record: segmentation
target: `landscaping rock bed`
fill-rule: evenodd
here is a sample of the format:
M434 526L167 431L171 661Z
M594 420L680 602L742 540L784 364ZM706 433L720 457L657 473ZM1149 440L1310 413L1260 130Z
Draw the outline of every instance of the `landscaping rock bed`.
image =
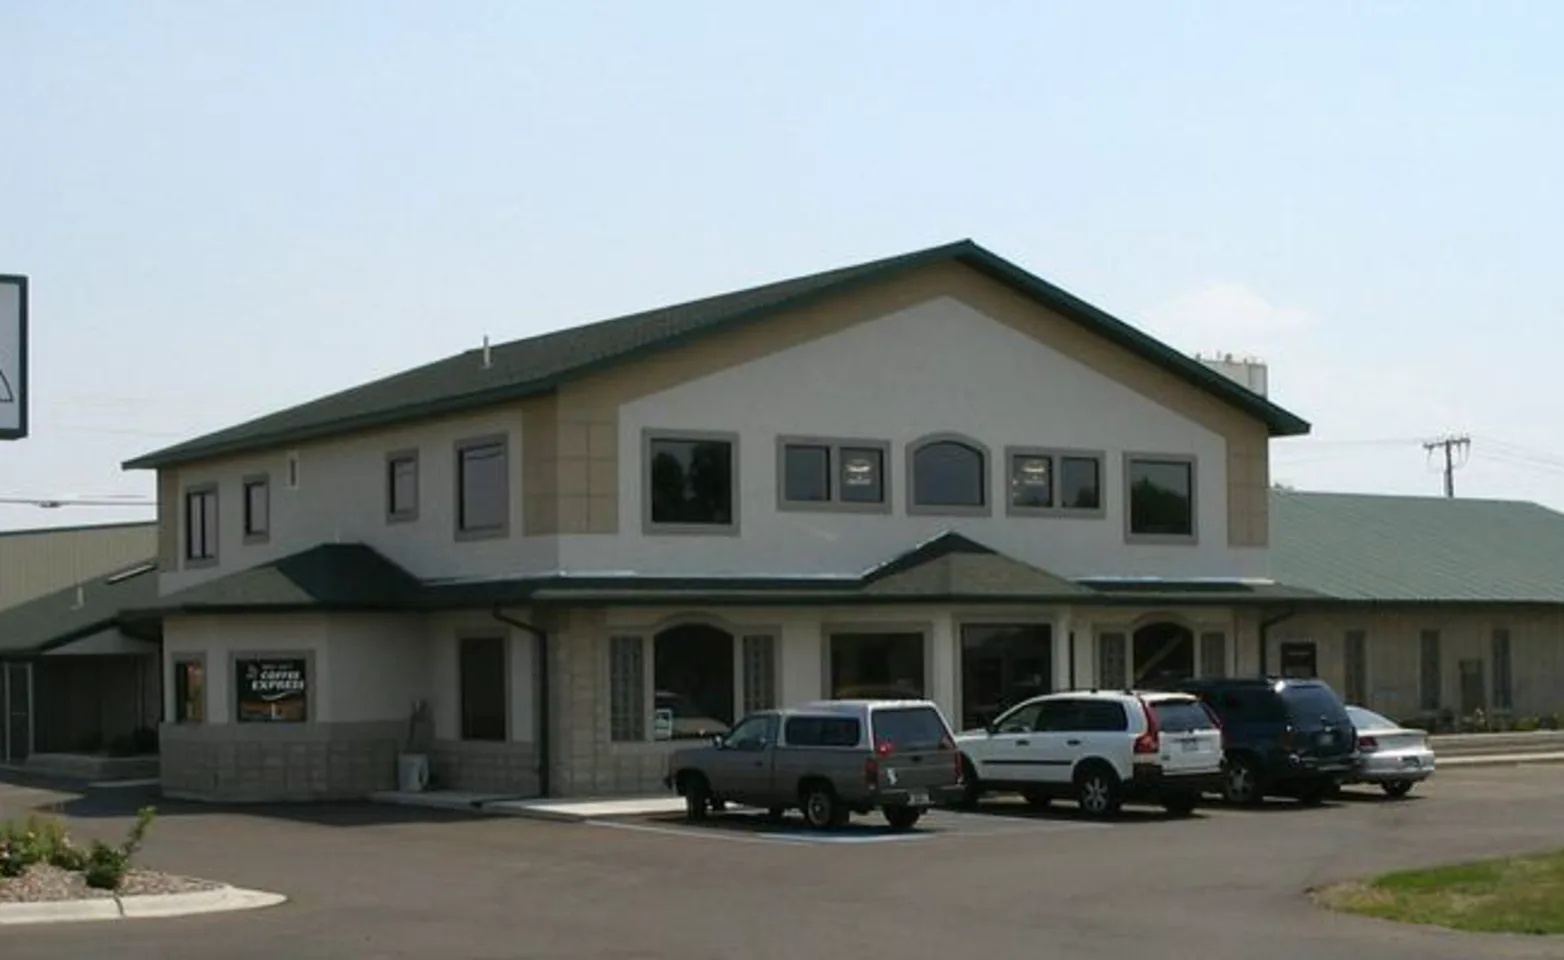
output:
M74 900L107 899L117 896L130 896L187 893L221 889L223 884L140 869L127 870L119 890L98 889L88 886L81 873L62 869L48 864L35 864L18 878L0 878L0 903L47 902Z

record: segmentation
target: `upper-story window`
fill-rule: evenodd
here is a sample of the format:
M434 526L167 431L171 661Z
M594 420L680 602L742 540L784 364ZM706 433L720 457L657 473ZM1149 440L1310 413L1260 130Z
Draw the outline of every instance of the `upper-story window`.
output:
M1195 462L1192 457L1172 455L1127 454L1125 460L1127 515L1127 534L1130 539L1151 542L1190 542L1196 538L1196 481Z
M215 563L218 555L218 487L214 484L188 488L185 494L184 524L185 528L184 547L184 557L187 565L191 566Z
M418 455L416 450L402 450L387 455L385 483L386 497L386 514L388 522L402 522L416 520L418 515Z
M647 431L644 436L644 479L643 490L645 525L648 532L732 533L737 531L737 435L692 431Z
M885 474L890 444L880 441L781 437L778 441L779 488L779 508L786 510L825 510L834 509L882 512L890 509Z
M508 444L505 436L491 436L460 441L456 448L456 530L458 538L471 539L504 536L509 532L509 485Z
M1006 452L1009 471L1009 513L1021 515L1031 514L1057 516L1102 516L1102 454L1097 452L1052 450L1039 448L1009 447Z
M944 435L924 439L910 446L908 456L910 489L908 512L968 515L985 515L989 513L987 449L976 441L962 437Z
M245 478L242 483L243 495L243 528L245 543L265 542L269 537L270 521L270 488L269 477L264 474Z

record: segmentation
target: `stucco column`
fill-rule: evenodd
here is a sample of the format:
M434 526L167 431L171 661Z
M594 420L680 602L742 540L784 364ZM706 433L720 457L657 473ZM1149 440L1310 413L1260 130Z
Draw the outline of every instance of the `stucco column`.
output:
M1053 676L1052 688L1057 691L1071 689L1072 679L1070 668L1073 651L1072 632L1074 628L1073 612L1066 607L1055 621L1054 640L1051 645L1053 664L1052 668ZM1078 683L1078 671L1075 678Z
M935 701L952 724L959 725L958 701L959 697L957 662L959 658L959 639L956 632L953 617L948 613L933 617L931 636L931 655L932 667L928 685L928 697Z
M802 703L824 698L826 694L825 658L820 618L818 616L784 622L778 641L780 645L780 705L786 705Z
M1076 661L1075 684L1078 689L1090 689L1096 682L1096 661L1095 626L1089 619L1082 617L1072 617L1072 628L1074 633L1075 663Z

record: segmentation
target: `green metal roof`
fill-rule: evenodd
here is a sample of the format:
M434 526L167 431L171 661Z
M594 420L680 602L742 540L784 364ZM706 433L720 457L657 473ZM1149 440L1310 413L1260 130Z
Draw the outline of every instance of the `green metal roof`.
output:
M1564 514L1527 502L1277 490L1271 496L1271 562L1273 579L1343 599L1386 602L1419 602L1564 603Z
M140 613L243 611L272 612L318 609L351 610L420 609L424 591L421 581L366 544L321 544L292 555L209 580L165 596L149 598Z
M479 350L472 350L126 461L126 469L161 467L266 448L481 407L550 392L563 382L659 351L679 347L696 338L892 278L935 263L960 262L990 277L1263 421L1275 436L1307 434L1310 424L1247 388L968 240L960 242L572 328L491 347L489 367L482 366Z
M158 595L158 580L155 559L149 558L125 569L0 610L0 655L25 656L44 652L110 628L128 626L133 618L124 611L151 603Z

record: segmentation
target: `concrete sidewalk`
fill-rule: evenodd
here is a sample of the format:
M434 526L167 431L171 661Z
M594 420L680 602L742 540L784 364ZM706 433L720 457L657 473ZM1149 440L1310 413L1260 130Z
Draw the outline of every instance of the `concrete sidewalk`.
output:
M527 798L498 794L482 794L454 791L403 792L389 791L375 794L371 798L374 802L435 809L461 810L490 815L505 815L566 822L580 822L604 818L629 817L678 812L684 809L683 797L667 794L654 796L570 799L550 798Z

